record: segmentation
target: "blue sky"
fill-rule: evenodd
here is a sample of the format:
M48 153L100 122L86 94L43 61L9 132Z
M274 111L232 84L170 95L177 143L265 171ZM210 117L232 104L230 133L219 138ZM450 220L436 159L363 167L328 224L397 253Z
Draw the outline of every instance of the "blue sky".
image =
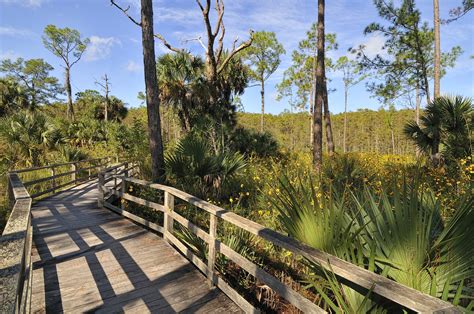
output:
M60 60L42 46L41 37L44 27L49 24L77 29L85 36L91 38L91 44L82 59L72 68L72 84L74 93L88 89L98 89L94 82L107 73L112 83L112 93L125 101L131 108L141 104L136 97L137 93L144 90L140 29L114 8L110 6L109 0L0 0L0 58L43 58L55 67L54 75L63 80L63 71ZM316 0L227 0L225 15L227 48L237 36L241 41L248 38L248 29L274 31L288 53L283 57L281 66L267 82L266 112L277 113L290 108L287 100L276 101L275 85L281 81L284 70L289 66L291 54L316 17ZM370 22L380 21L371 0L331 0L326 2L327 10L327 32L337 32L339 50L330 54L335 58L347 53L348 48L364 43L370 53L376 54L383 44L383 38L379 36L364 37L363 30ZM184 43L186 40L200 36L205 37L201 14L195 0L154 0L155 31L159 32L174 45L185 47L196 53L203 53L202 48L195 42ZM441 28L442 49L446 50L458 44L465 50L457 64L442 80L442 93L454 93L474 97L474 60L468 57L474 55L474 33L473 12L460 20ZM362 83L350 90L349 110L364 108L378 109L381 105L364 89L366 84ZM331 111L337 113L343 111L343 88L340 73L327 73L332 80L329 86L337 91L329 95ZM260 112L260 95L258 86L247 89L242 99L246 112ZM432 23L432 0L417 0L424 19ZM446 18L450 9L459 5L461 0L441 1L440 18ZM116 0L120 4L131 6L129 13L139 18L139 0ZM157 54L168 52L158 41L155 46Z

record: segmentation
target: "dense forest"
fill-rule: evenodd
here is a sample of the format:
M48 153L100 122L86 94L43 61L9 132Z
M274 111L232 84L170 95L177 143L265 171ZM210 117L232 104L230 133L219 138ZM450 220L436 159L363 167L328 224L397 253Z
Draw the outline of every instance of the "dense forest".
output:
M141 0L138 10L131 10L126 1L110 0L108 15L120 16L122 24L140 31L139 45L142 51L144 90L139 92L132 107L113 93L114 76L103 74L98 80L90 73L89 78L96 88L73 92L74 74L82 65L92 39L74 28L45 25L41 35L43 47L57 61L52 65L40 58L3 58L0 62L0 231L7 223L11 209L7 194L7 174L17 169L40 167L38 171L19 178L39 181L28 188L35 192L46 186L40 179L49 174L40 166L103 157L138 164L140 179L175 187L209 203L226 209L294 239L371 272L450 303L464 312L474 310L474 211L474 166L473 157L474 105L466 90L459 90L454 96L443 93L441 78L451 71L469 47L451 46L441 49L439 28L450 23L470 23L466 17L474 7L472 1L464 0L460 6L442 14L450 17L441 22L436 0L433 7L434 20L423 19L417 0L373 1L378 20L361 27L361 36L381 35L384 45L377 54L371 54L364 45L343 48L347 52L338 58L331 58L339 47L338 34L326 31L325 10L334 4L323 0L311 1L314 14L311 24L292 51L287 51L275 32L251 29L229 44L225 23L229 9L222 0L193 1L193 12L203 24L199 37L179 42L173 35L158 33L152 18L160 19L160 12L153 12L153 0ZM220 224L216 236L234 250L327 311L336 313L399 312L407 310L403 306L372 295L372 289L354 289L321 266L226 224ZM215 260L217 272L250 302L264 312L298 312L296 307L223 256ZM177 228L174 234L197 256L205 260L208 244L187 229ZM352 88L359 84L379 103L380 110L349 107ZM122 199L121 208L156 224L163 224L163 216L153 210ZM288 106L279 114L268 114L269 83L279 68L282 74L275 86L276 98ZM207 214L190 205L178 208L195 226L210 230ZM129 193L153 202L164 202L162 195L151 189L131 184ZM251 88L258 88L258 99L254 99L254 112L243 112L242 97ZM345 109L334 115L333 93L341 93ZM282 58L287 52L291 57L289 64L282 70ZM64 70L64 80L53 75L55 67ZM343 90L333 90L331 85L337 79L343 84ZM188 49L189 42L197 42L200 51Z

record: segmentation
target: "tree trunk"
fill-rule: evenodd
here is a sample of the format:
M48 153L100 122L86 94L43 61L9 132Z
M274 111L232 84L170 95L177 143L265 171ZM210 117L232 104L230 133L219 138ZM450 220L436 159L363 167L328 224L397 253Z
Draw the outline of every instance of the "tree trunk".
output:
M265 86L263 78L261 80L261 123L260 130L262 134L264 131L264 122L265 104Z
M397 153L395 151L395 140L393 128L390 128L391 134L391 140L392 148L392 152L393 154Z
M72 91L70 79L70 69L69 65L66 65L65 80L66 80L65 84L68 101L67 102L67 115L68 119L70 119L74 120L74 112L72 98Z
M439 0L433 0L434 16L434 44L435 48L434 59L434 99L440 97L440 60L441 56L440 39L440 30L439 7Z
M315 170L319 172L322 164L322 111L324 103L324 93L323 91L325 75L324 62L325 37L324 32L324 20L325 0L318 0L318 16L317 31L318 29L317 38L317 60L315 77L316 75L315 106L314 110L313 151L313 166Z
M327 83L327 79L324 77L323 89L324 97L324 117L326 129L327 148L328 150L329 156L333 156L334 154L334 149L335 151L334 145L332 127L329 108L328 101Z
M154 44L153 15L153 11L152 0L141 0L142 43L143 47L144 72L145 80L149 138L149 144L151 156L152 178L154 182L162 181L164 174L164 159L162 137L161 131L160 108L159 89L157 80Z
M417 83L415 91L416 95L416 99L415 118L416 124L419 125L420 115L420 110L421 100L420 93L419 84ZM416 155L417 159L421 154L421 151L419 147L417 145L416 148Z
M348 95L348 87L346 84L345 88L344 95L345 106L344 104L344 118L343 137L343 152L345 153L347 152L346 143L347 124L347 113Z
M108 77L105 73L105 97L106 99L104 111L104 120L107 121L108 121L108 111L110 107L109 90L108 81Z
M314 88L312 88L310 94L310 104L309 108L310 118L310 148L312 152L313 146L314 137L313 139L314 122L314 114L313 116L314 110L314 92L315 94ZM313 86L315 85L313 84L312 84Z

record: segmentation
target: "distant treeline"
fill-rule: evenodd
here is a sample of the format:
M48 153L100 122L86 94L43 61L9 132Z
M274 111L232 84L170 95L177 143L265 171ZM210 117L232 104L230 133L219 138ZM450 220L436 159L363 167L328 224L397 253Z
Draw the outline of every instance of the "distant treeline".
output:
M414 110L372 110L364 109L354 112L348 112L347 147L348 152L372 152L384 154L415 154L415 146L403 135L403 128L408 121L414 120L415 116ZM310 150L310 116L306 113L290 113L286 112L277 115L265 114L265 131L271 133L277 140L282 148L294 151ZM182 135L176 117L165 109L162 116L162 124L165 141L172 141ZM336 151L342 151L343 143L343 129L344 117L342 113L331 116L332 121ZM260 131L260 113L237 113L237 123L245 128L252 129L256 131ZM135 117L146 122L146 113L143 107L130 110L125 122L131 122Z
M415 154L415 146L407 139L403 133L403 128L408 121L414 120L415 115L414 110L408 110L408 109L396 111L380 110L376 111L364 109L354 112L347 113L348 120L347 129L347 150L350 152L372 152L386 154ZM306 113L282 113L278 115L265 115L265 130L271 133L283 147L292 150L309 150L310 144L310 116ZM336 147L336 151L342 151L343 147L343 132L344 116L342 113L331 116L333 126L334 140ZM244 127L259 130L260 122L260 114L248 113L238 113L238 123Z

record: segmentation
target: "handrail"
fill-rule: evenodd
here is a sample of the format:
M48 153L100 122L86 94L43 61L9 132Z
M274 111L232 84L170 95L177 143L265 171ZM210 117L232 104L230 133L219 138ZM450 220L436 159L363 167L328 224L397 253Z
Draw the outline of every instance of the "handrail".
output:
M32 242L31 209L32 199L16 173L10 173L8 176L8 187L9 201L12 207L12 211L2 235L0 238L0 313L20 313L30 312L31 289L32 279L32 265L31 252Z
M70 165L87 162L92 162L96 161L109 160L109 157L103 157L101 158L92 159L88 159L82 160L69 162L54 164L43 166L27 168L20 169L16 169L10 172L21 173L35 171L45 169L55 168L63 166Z
M9 174L15 173L16 174L21 174L47 169L51 169L51 176L39 178L23 182L24 187L27 187L41 183L52 181L51 187L31 194L31 198L34 199L40 196L50 193L54 193L65 187L96 178L98 174L92 174L90 170L95 169L101 170L108 166L110 157L102 157L104 158L89 159L77 161L53 164L39 167L27 168L9 171ZM56 173L57 167L63 167L66 166L70 166L72 170L60 173ZM66 182L57 182L57 179L62 178L68 176L72 177ZM78 174L80 174L84 171L88 171L86 178L78 178ZM98 164L91 164L96 163Z
M214 266L216 253L220 253L226 256L238 265L267 285L295 306L304 312L325 312L312 302L282 283L276 278L227 246L216 237L217 223L219 218L266 240L295 254L300 255L353 284L371 291L385 298L416 312L430 313L439 311L453 313L460 313L459 309L450 303L426 294L355 265L317 249L313 248L298 241L236 214L172 187L153 183L126 176L120 176L122 183L120 189L114 188L110 189L99 181L99 189L102 193L109 192L114 196L146 206L164 213L164 226L158 226L126 211L122 208L117 207L103 199L100 204L163 234L164 238L173 244L187 256L202 272L206 274L211 285L216 285L233 299L243 309L250 313L256 311L246 300L236 299L236 292L219 277ZM173 229L173 221L177 221L196 235L209 244L208 261L207 265L182 244L172 233ZM174 196L210 213L210 231L206 232L174 211ZM130 182L165 192L165 200L163 205L139 198L126 193L126 182Z

